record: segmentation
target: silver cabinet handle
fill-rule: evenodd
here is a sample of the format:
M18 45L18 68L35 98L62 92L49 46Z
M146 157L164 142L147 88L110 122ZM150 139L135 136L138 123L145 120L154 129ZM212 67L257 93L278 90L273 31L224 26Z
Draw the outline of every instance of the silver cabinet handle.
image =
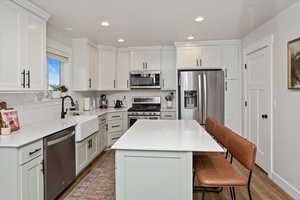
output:
M199 62L197 58L196 61L196 66L199 66Z
M112 118L120 118L122 116L117 115L116 116L112 116Z
M116 128L121 126L119 125L116 125L112 126L112 128Z
M93 79L89 78L89 88L93 87L92 86L92 80Z
M225 91L227 91L228 90L227 81L225 83Z
M200 61L200 66L202 66L202 59L200 59L200 60L199 63Z
M226 79L228 75L227 74L227 68L225 68L225 77Z
M146 61L146 70L148 67L148 63Z

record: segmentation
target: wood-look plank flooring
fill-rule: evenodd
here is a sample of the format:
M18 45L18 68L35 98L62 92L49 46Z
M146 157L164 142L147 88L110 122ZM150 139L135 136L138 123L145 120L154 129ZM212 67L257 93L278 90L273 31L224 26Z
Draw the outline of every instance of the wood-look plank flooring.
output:
M251 186L252 194L254 200L292 200L292 198L285 192L269 179L267 175L258 167L256 167L253 174L252 182ZM93 169L109 155L110 155L111 151L105 151L88 167L62 195L57 200L62 200L72 191L75 186L79 184L82 179ZM224 187L224 190L220 193L206 193L205 200L230 200L230 194L228 189ZM239 188L236 188L236 196L238 200L247 200L248 196L247 189L243 187ZM234 161L234 167L242 174L248 177L248 171L243 168L237 161ZM194 192L193 200L202 200L202 192Z

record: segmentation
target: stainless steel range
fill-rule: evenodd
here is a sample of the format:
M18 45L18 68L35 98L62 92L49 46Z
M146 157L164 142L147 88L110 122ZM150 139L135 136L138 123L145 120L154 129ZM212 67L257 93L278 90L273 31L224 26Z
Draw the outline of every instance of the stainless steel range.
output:
M160 97L133 97L132 100L132 106L128 111L128 119L129 127L130 127L139 119L159 120L160 119L161 101Z

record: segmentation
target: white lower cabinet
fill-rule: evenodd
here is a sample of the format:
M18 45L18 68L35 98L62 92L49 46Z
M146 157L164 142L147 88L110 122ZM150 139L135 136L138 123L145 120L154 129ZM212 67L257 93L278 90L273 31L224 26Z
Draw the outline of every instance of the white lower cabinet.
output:
M164 120L176 120L176 112L172 111L164 111L162 112L161 113L161 119Z
M241 95L241 85L240 80L226 80L225 83L225 125L234 131L238 133L241 133L241 110L242 106Z
M127 112L115 112L111 113L108 113L107 116L107 146L112 146L124 133L127 129L128 125L128 121Z
M44 197L44 188L43 165L42 167L43 157L41 156L38 157L20 167L20 175L21 179L20 183L21 197L22 200L42 200Z
M20 148L10 148L0 147L0 156L1 160L0 169L0 199L7 200L44 200L44 190L43 159L43 141L42 140L26 145Z
M76 173L77 175L86 167L98 156L100 152L99 151L98 141L99 137L99 132L97 132L95 133L84 140L76 143Z

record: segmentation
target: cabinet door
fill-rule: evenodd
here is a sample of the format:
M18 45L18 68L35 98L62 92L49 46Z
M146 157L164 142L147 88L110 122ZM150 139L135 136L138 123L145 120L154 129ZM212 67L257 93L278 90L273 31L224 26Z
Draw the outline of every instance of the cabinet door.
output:
M85 141L83 141L79 143L76 143L76 174L78 174L88 165L87 150L87 142Z
M0 90L19 90L23 88L22 84L23 82L23 77L21 74L25 68L25 66L21 66L20 59L20 41L19 39L21 34L20 31L20 27L21 15L18 7L14 5L10 1L0 2L0 45Z
M239 46L223 46L222 49L222 64L221 64L224 68L225 74L225 78L228 79L240 79L240 75L239 60Z
M39 200L44 199L44 186L43 179L42 164L41 164L43 160L41 156L31 161L20 167L20 174L21 180L20 184L21 184L20 188L21 194L21 200Z
M128 50L119 50L117 58L117 66L116 70L117 82L116 88L119 90L129 90L129 78L130 60L130 54Z
M199 47L181 47L177 48L177 59L176 64L177 68L182 68L199 67L200 65L199 60L201 57L201 48Z
M176 54L175 49L168 49L166 50L162 50L162 56L161 75L161 89L164 90L175 90L176 88Z
M151 70L160 71L161 69L161 53L160 49L153 49L149 50L145 50L144 53L145 69L146 70Z
M46 24L43 20L36 16L28 12L27 11L27 16L26 31L25 35L27 35L27 45L25 49L26 51L21 54L27 56L27 67L28 67L26 76L27 82L27 88L33 90L42 90L46 89L46 79L47 75L46 68Z
M98 135L94 135L92 136L87 140L88 156L88 160L91 161L96 157L98 153L97 142L97 138L96 136Z
M98 71L97 72L98 60L98 51L96 47L89 45L88 44L89 54L89 86L90 90L94 90L97 89L98 81L97 77Z
M242 105L241 98L241 90L240 86L241 84L239 80L227 80L225 83L225 125L232 129L234 131L238 133L240 133L241 129L241 109Z
M203 67L220 67L221 65L221 48L218 46L202 46L201 49L201 55L200 66Z
M104 49L102 50L101 51L100 63L100 78L101 76L100 84L100 88L103 90L108 90L115 89L116 80L115 79L116 58L116 51L112 49Z
M131 51L131 63L130 70L133 71L140 71L145 69L145 62L144 51L140 50L135 50Z

